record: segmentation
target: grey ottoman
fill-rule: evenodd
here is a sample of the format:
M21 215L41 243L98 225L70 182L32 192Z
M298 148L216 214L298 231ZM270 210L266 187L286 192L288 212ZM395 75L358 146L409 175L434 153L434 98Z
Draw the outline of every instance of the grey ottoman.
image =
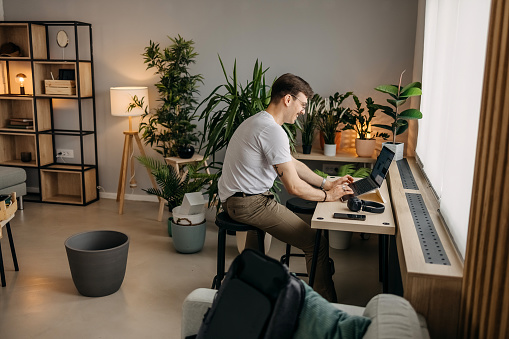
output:
M23 208L23 196L26 195L26 174L25 170L21 168L0 166L0 194L9 194L15 191L18 198L18 208L22 210Z

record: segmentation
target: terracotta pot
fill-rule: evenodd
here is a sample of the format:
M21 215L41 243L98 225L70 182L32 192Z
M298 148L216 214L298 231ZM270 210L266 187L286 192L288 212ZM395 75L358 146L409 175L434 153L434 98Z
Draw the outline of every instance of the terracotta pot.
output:
M336 133L335 140L336 147L336 151L339 151L340 147L341 139L341 131L337 131ZM325 142L324 139L323 132L320 131L320 146L323 151Z
M357 138L355 141L356 148L356 152L359 157L371 157L373 154L374 150L376 146L376 140L374 139L361 139Z

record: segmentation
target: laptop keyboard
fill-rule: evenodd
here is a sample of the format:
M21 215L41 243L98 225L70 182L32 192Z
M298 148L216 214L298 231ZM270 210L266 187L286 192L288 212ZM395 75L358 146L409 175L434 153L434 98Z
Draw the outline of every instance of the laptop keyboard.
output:
M373 186L367 179L362 179L350 184L350 186L356 195L359 195L367 192L375 188Z

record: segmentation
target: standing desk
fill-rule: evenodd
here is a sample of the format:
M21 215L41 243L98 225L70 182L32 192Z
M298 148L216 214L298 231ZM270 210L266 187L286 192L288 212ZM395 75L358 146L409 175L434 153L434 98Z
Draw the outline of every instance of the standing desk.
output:
M333 202L318 202L311 221L311 228L317 229L312 263L309 281L309 285L313 286L316 270L316 265L318 254L318 249L320 244L322 231L334 230L367 233L379 235L379 267L380 277L383 282L383 288L384 294L387 290L388 280L388 236L395 236L395 223L386 180L385 179L379 192L370 192L359 196L360 199L381 202L385 204L385 210L382 214L377 214L361 211L357 214L366 214L366 220L362 221L343 219L333 219L334 212L356 214L348 209L347 204L339 201ZM335 177L329 177L329 179L335 179Z

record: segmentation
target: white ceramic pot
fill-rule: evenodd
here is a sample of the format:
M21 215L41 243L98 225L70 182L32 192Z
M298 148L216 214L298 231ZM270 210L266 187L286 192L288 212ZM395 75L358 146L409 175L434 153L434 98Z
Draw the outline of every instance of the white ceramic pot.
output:
M335 156L336 154L336 144L325 144L324 147L324 155L327 156Z
M349 248L351 239L353 234L352 232L344 231L329 231L329 246L335 249L340 249L340 250Z
M395 144L391 142L385 142L382 144L384 148L385 147L386 147L391 150L395 153L394 159L392 160L397 161L403 159L404 153L404 143L395 143Z
M374 139L361 139L357 138L355 141L356 148L356 152L359 157L371 157L373 154L376 144L376 140Z
M184 226L195 225L203 223L205 220L205 212L200 213L196 214L181 214L179 211L181 206L176 206L172 211L173 223Z

